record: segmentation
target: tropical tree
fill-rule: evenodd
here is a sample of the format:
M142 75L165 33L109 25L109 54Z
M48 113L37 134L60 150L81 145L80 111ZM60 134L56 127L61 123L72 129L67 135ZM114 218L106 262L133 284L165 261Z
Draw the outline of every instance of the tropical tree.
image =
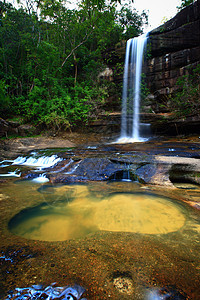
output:
M106 1L102 0L81 0L77 8L69 9L66 1L58 0L27 0L25 6L18 9L5 2L0 2L1 21L0 26L0 73L1 77L0 86L0 92L1 112L8 115L15 114L23 116L26 121L30 121L36 123L58 128L75 126L81 123L87 123L91 118L95 118L101 111L109 94L114 88L113 84L102 82L97 81L98 73L104 66L104 61L102 53L123 39L140 34L142 30L141 28L145 20L144 16L137 15L136 11L130 8L117 10L117 0Z
M128 39L137 36L142 33L143 27L143 25L147 25L148 23L148 17L147 13L143 10L142 14L140 16L138 13L136 10L137 9L130 9L132 8L128 5L124 5L118 14L118 21L120 25L120 26L123 30L123 35L125 39Z

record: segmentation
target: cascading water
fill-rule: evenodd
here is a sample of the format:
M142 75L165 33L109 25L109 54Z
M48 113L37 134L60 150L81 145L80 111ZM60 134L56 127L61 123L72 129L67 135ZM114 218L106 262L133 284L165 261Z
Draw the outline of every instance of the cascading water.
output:
M55 165L57 163L63 159L60 158L56 155L47 156L43 156L37 157L37 153L35 153L33 152L30 157L24 157L20 156L18 157L13 161L12 165L20 165L36 167L40 169L51 167Z
M0 163L0 177L21 177L22 166L23 167L32 167L37 171L41 171L48 168L52 167L58 163L63 160L63 159L54 154L54 155L47 156L42 153L33 152L28 156L20 156L18 157L14 160L5 160L1 162ZM40 183L44 183L49 181L49 180L46 176L46 174L40 174L32 180L35 182ZM12 170L15 165L19 168ZM3 170L3 173L1 173L1 170Z
M139 116L140 108L141 79L142 67L143 55L145 47L147 42L148 34L145 34L136 38L128 40L126 48L126 52L124 72L123 86L122 103L122 108L121 131L121 135L118 142L122 143L131 142L141 142L147 140L140 136L140 120Z

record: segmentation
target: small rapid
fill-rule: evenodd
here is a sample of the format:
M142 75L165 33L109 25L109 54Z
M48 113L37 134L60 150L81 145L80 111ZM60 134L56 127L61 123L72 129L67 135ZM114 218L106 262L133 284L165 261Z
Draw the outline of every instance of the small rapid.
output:
M35 152L31 152L30 155L26 156L18 156L16 159L12 160L5 160L0 162L0 177L21 177L22 171L24 167L29 168L34 168L34 171L41 171L45 169L50 168L54 166L58 163L63 160L63 159L54 154L49 156L44 155L43 153ZM39 174L38 177L34 178L33 180L34 182L43 183L49 181L45 174Z
M35 152L34 155L29 157L24 157L20 156L15 159L12 164L13 165L21 165L35 167L41 169L48 168L53 166L63 159L60 158L56 155L47 156L35 157Z

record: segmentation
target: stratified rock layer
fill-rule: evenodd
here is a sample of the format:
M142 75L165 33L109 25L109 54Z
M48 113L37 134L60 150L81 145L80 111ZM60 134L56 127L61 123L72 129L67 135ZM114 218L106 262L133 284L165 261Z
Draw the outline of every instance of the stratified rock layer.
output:
M147 83L151 92L155 97L156 102L161 100L164 97L174 92L176 88L176 82L179 77L188 73L189 68L193 68L200 63L200 1L198 0L196 2L182 10L173 18L164 24L150 32L149 37L149 50L151 57L147 62L147 67L146 71L147 77Z

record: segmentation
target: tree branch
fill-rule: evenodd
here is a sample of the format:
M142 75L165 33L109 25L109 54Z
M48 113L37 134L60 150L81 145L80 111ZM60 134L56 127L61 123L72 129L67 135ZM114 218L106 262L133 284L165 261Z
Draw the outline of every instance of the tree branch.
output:
M86 32L86 34L82 41L72 49L68 56L65 58L61 66L61 68L62 68L68 59L73 53L74 51L87 41L89 37L92 33L94 29L92 27L92 30L87 34Z

